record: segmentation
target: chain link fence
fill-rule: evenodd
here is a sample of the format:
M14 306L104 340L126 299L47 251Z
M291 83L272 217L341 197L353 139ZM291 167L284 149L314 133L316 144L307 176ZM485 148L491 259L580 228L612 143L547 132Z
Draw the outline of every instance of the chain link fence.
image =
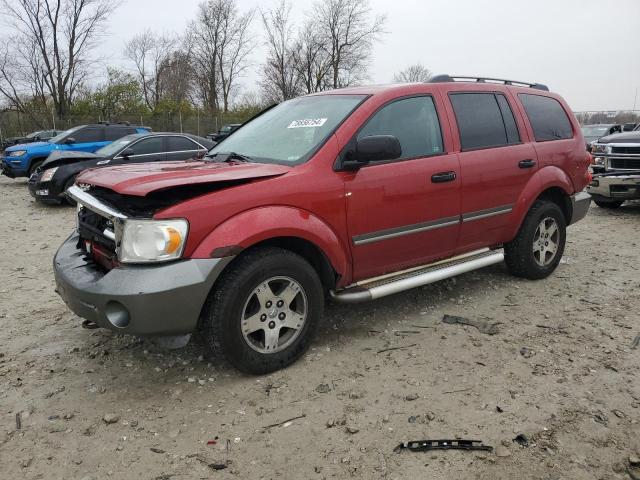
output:
M141 125L149 127L154 131L184 132L202 136L215 132L223 125L233 123L242 123L252 116L252 113L240 113L232 112L215 114L199 111L190 112L189 114L177 113L141 114L122 114L114 118L105 118L98 113L89 115L71 115L60 117L52 113L41 113L29 115L15 111L0 111L0 142L8 137L23 136L34 131L52 129L65 130L75 126L106 121L113 123L122 122L128 122L132 125Z

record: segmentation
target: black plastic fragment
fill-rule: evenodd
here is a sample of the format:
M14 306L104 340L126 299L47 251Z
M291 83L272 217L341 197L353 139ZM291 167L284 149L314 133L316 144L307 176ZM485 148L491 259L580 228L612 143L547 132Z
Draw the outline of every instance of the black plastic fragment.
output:
M403 450L409 450L415 452L421 452L439 450L459 450L482 451L493 452L493 446L484 445L482 441L476 440L470 440L456 439L454 440L425 440L404 442L397 446L394 450L395 453L399 453Z

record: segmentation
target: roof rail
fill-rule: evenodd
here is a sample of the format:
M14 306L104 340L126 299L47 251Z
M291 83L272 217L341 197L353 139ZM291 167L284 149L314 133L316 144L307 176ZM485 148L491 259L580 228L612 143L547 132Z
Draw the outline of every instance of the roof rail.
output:
M116 122L120 125L130 126L130 122L128 121L119 121L121 122Z
M110 125L110 122L108 121L99 121L95 124L102 125Z
M523 86L545 91L549 91L549 89L546 85L542 84L511 80L483 77L450 75L446 74L433 76L429 81L429 83L435 83L454 82L459 81L464 82L487 83L493 83L517 86Z

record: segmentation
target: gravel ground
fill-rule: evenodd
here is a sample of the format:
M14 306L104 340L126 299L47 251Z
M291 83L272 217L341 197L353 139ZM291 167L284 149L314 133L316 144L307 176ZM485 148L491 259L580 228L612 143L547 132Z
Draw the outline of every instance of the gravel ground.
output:
M629 458L640 449L640 349L630 347L640 331L640 289L638 244L639 204L608 211L593 206L586 220L570 228L565 259L551 278L535 282L513 279L501 265L360 306L328 305L326 320L310 352L293 367L264 377L242 376L219 359L203 360L198 338L183 350L166 351L147 341L99 330L85 330L54 292L51 257L75 223L73 208L35 205L22 181L0 180L0 295L0 464L3 478L88 479L109 478L171 479L198 478L322 479L326 478L561 479L628 479ZM497 448L494 453L449 451L421 453L392 453L400 441L455 437L478 439ZM488 335L469 325L442 323L444 313L500 323L498 334ZM525 435L528 447L512 441L519 433Z

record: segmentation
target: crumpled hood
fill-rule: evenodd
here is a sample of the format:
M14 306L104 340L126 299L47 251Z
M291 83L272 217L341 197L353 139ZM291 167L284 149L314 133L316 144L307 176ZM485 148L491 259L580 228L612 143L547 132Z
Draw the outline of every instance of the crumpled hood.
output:
M74 163L85 160L103 158L93 153L76 151L60 150L55 150L46 159L42 166L44 168L58 165Z
M625 132L606 136L599 139L598 143L604 144L615 143L640 143L640 131L633 131L631 132Z
M221 182L244 180L282 175L290 171L291 167L274 164L246 163L218 163L199 161L178 161L174 162L155 162L134 164L86 170L77 179L78 184L88 184L109 189L123 195L144 196L152 192L178 186L207 184Z

